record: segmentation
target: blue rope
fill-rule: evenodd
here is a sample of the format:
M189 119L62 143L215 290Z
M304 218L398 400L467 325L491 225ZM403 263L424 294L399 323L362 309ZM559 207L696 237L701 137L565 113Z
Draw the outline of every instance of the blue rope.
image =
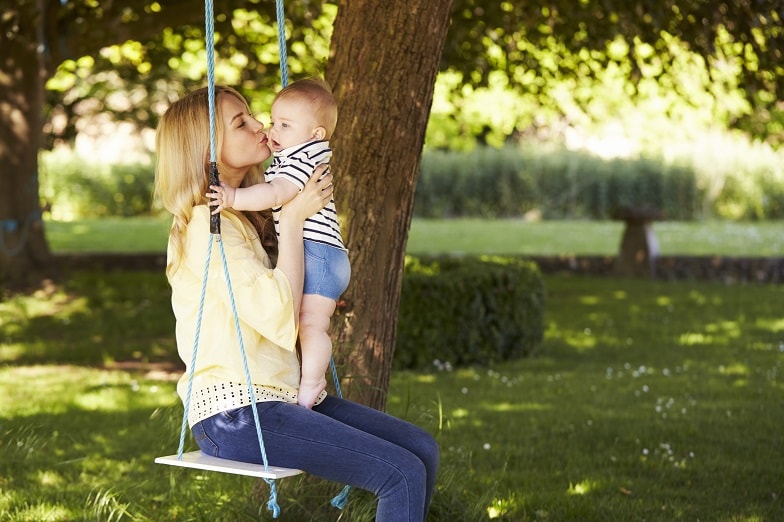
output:
M289 82L288 78L287 49L285 34L285 15L284 11L283 0L276 0L276 14L278 30L278 37L280 61L281 81L283 87L287 86Z
M253 415L261 454L264 465L265 471L269 471L269 467L263 440L260 423L256 406L256 399L249 368L246 353L239 323L233 291L230 280L224 246L219 234L219 221L211 218L211 231L203 278L196 330L183 417L178 454L178 459L182 458L191 398L193 378L195 370L207 281L212 249L212 242L214 235L218 239L226 281L230 297L236 330L239 342ZM218 183L216 156L215 121L215 90L214 67L214 31L213 4L212 0L205 0L206 40L206 46L208 66L208 98L210 129L210 183ZM270 495L267 506L276 519L280 514L280 509L277 503L277 488L274 479L263 478L270 487ZM212 233L217 222L217 235Z
M32 212L23 220L10 219L6 220L0 220L0 250L6 257L14 257L22 251L26 244L29 237L30 228L34 222L41 221L42 217L42 213L39 209ZM16 246L12 248L6 245L6 233L11 234L15 233L21 226L21 231Z
M336 393L338 397L342 398L342 393L339 379L338 374L334 360L331 356L330 361L330 366L332 373L333 381L336 389Z
M228 268L223 242L220 242L220 250L222 258L225 277L229 294L232 311L240 348L247 385L252 407L253 417L262 458L265 468L268 472L269 467L261 429L261 425L256 406L256 397L248 364L247 357L238 317L234 295L229 275ZM270 486L270 498L268 502L268 507L273 513L273 518L277 518L280 512L280 509L277 504L277 488L274 480L265 478L265 482Z
M206 27L205 34L207 42L206 48L207 62L208 86L207 84L210 128L210 162L215 164L216 160L215 114L215 96L214 57L214 28L213 5L213 0L205 0L205 21Z
M209 268L212 250L212 243L213 237L211 234L209 239L199 304L197 319L196 331L193 345L186 397L177 456L178 460L181 460L183 453L187 427L188 415L191 399L193 378L195 371L203 312Z
M330 501L331 505L339 509L343 509L347 503L349 493L351 489L351 485L346 485L341 492ZM339 378L335 362L333 356L330 359L330 366L334 385L336 389L336 393L338 397L342 398L342 392Z

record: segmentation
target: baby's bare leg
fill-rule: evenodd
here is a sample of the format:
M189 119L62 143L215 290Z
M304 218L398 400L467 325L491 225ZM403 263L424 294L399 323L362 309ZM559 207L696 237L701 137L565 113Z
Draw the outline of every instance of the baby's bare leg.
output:
M336 305L334 300L316 294L304 294L300 314L300 336L302 355L302 368L300 386L298 396L298 404L311 408L321 392L326 388L325 374L331 357L332 349L331 340L328 333L331 316L334 312Z

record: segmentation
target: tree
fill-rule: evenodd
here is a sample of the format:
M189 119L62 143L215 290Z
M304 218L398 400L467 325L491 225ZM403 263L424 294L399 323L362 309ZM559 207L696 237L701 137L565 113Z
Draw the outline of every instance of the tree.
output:
M347 359L351 384L349 395L375 407L384 407L391 368L406 242L413 209L413 197L438 65L448 26L451 0L415 0L402 3L361 0L342 0L334 26L333 53L327 65L327 79L334 85L341 110L335 141L335 161L340 173L337 189L353 267L352 281L345 296L346 305L336 317L338 335L335 344L341 359Z

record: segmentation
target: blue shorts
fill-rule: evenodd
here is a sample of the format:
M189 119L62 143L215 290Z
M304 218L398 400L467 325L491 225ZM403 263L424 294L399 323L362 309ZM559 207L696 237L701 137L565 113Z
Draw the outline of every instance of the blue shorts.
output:
M304 279L304 294L314 294L323 296L336 301L347 288L350 280L351 270L348 255L345 250L313 241L305 240L304 245L305 274Z

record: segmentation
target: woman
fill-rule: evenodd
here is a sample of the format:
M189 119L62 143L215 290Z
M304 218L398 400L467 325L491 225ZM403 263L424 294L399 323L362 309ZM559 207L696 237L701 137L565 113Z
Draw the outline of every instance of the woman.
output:
M269 465L300 469L323 478L371 491L378 497L377 521L424 521L434 487L439 457L436 441L424 430L379 411L323 393L311 410L296 404L300 370L295 345L303 286L303 227L305 219L327 204L332 194L332 176L313 175L300 194L283 207L280 215L277 260L274 268L261 240L267 227L258 214L245 216L229 209L221 212L221 235L256 400L253 406L248 396L243 363L234 326L233 311L220 256L212 256L199 336L199 352L193 379L188 423L201 450L212 456L261 464L262 460L251 407L257 408ZM207 90L201 89L183 97L168 109L161 120L156 137L157 161L155 193L173 217L168 247L167 276L172 289L172 305L176 320L176 334L179 356L189 365L197 328L197 317L209 237L208 179L209 133ZM215 88L216 150L221 181L234 188L260 182L260 164L271 155L262 126L251 114L246 100L230 87ZM186 399L189 367L178 384L178 394Z

